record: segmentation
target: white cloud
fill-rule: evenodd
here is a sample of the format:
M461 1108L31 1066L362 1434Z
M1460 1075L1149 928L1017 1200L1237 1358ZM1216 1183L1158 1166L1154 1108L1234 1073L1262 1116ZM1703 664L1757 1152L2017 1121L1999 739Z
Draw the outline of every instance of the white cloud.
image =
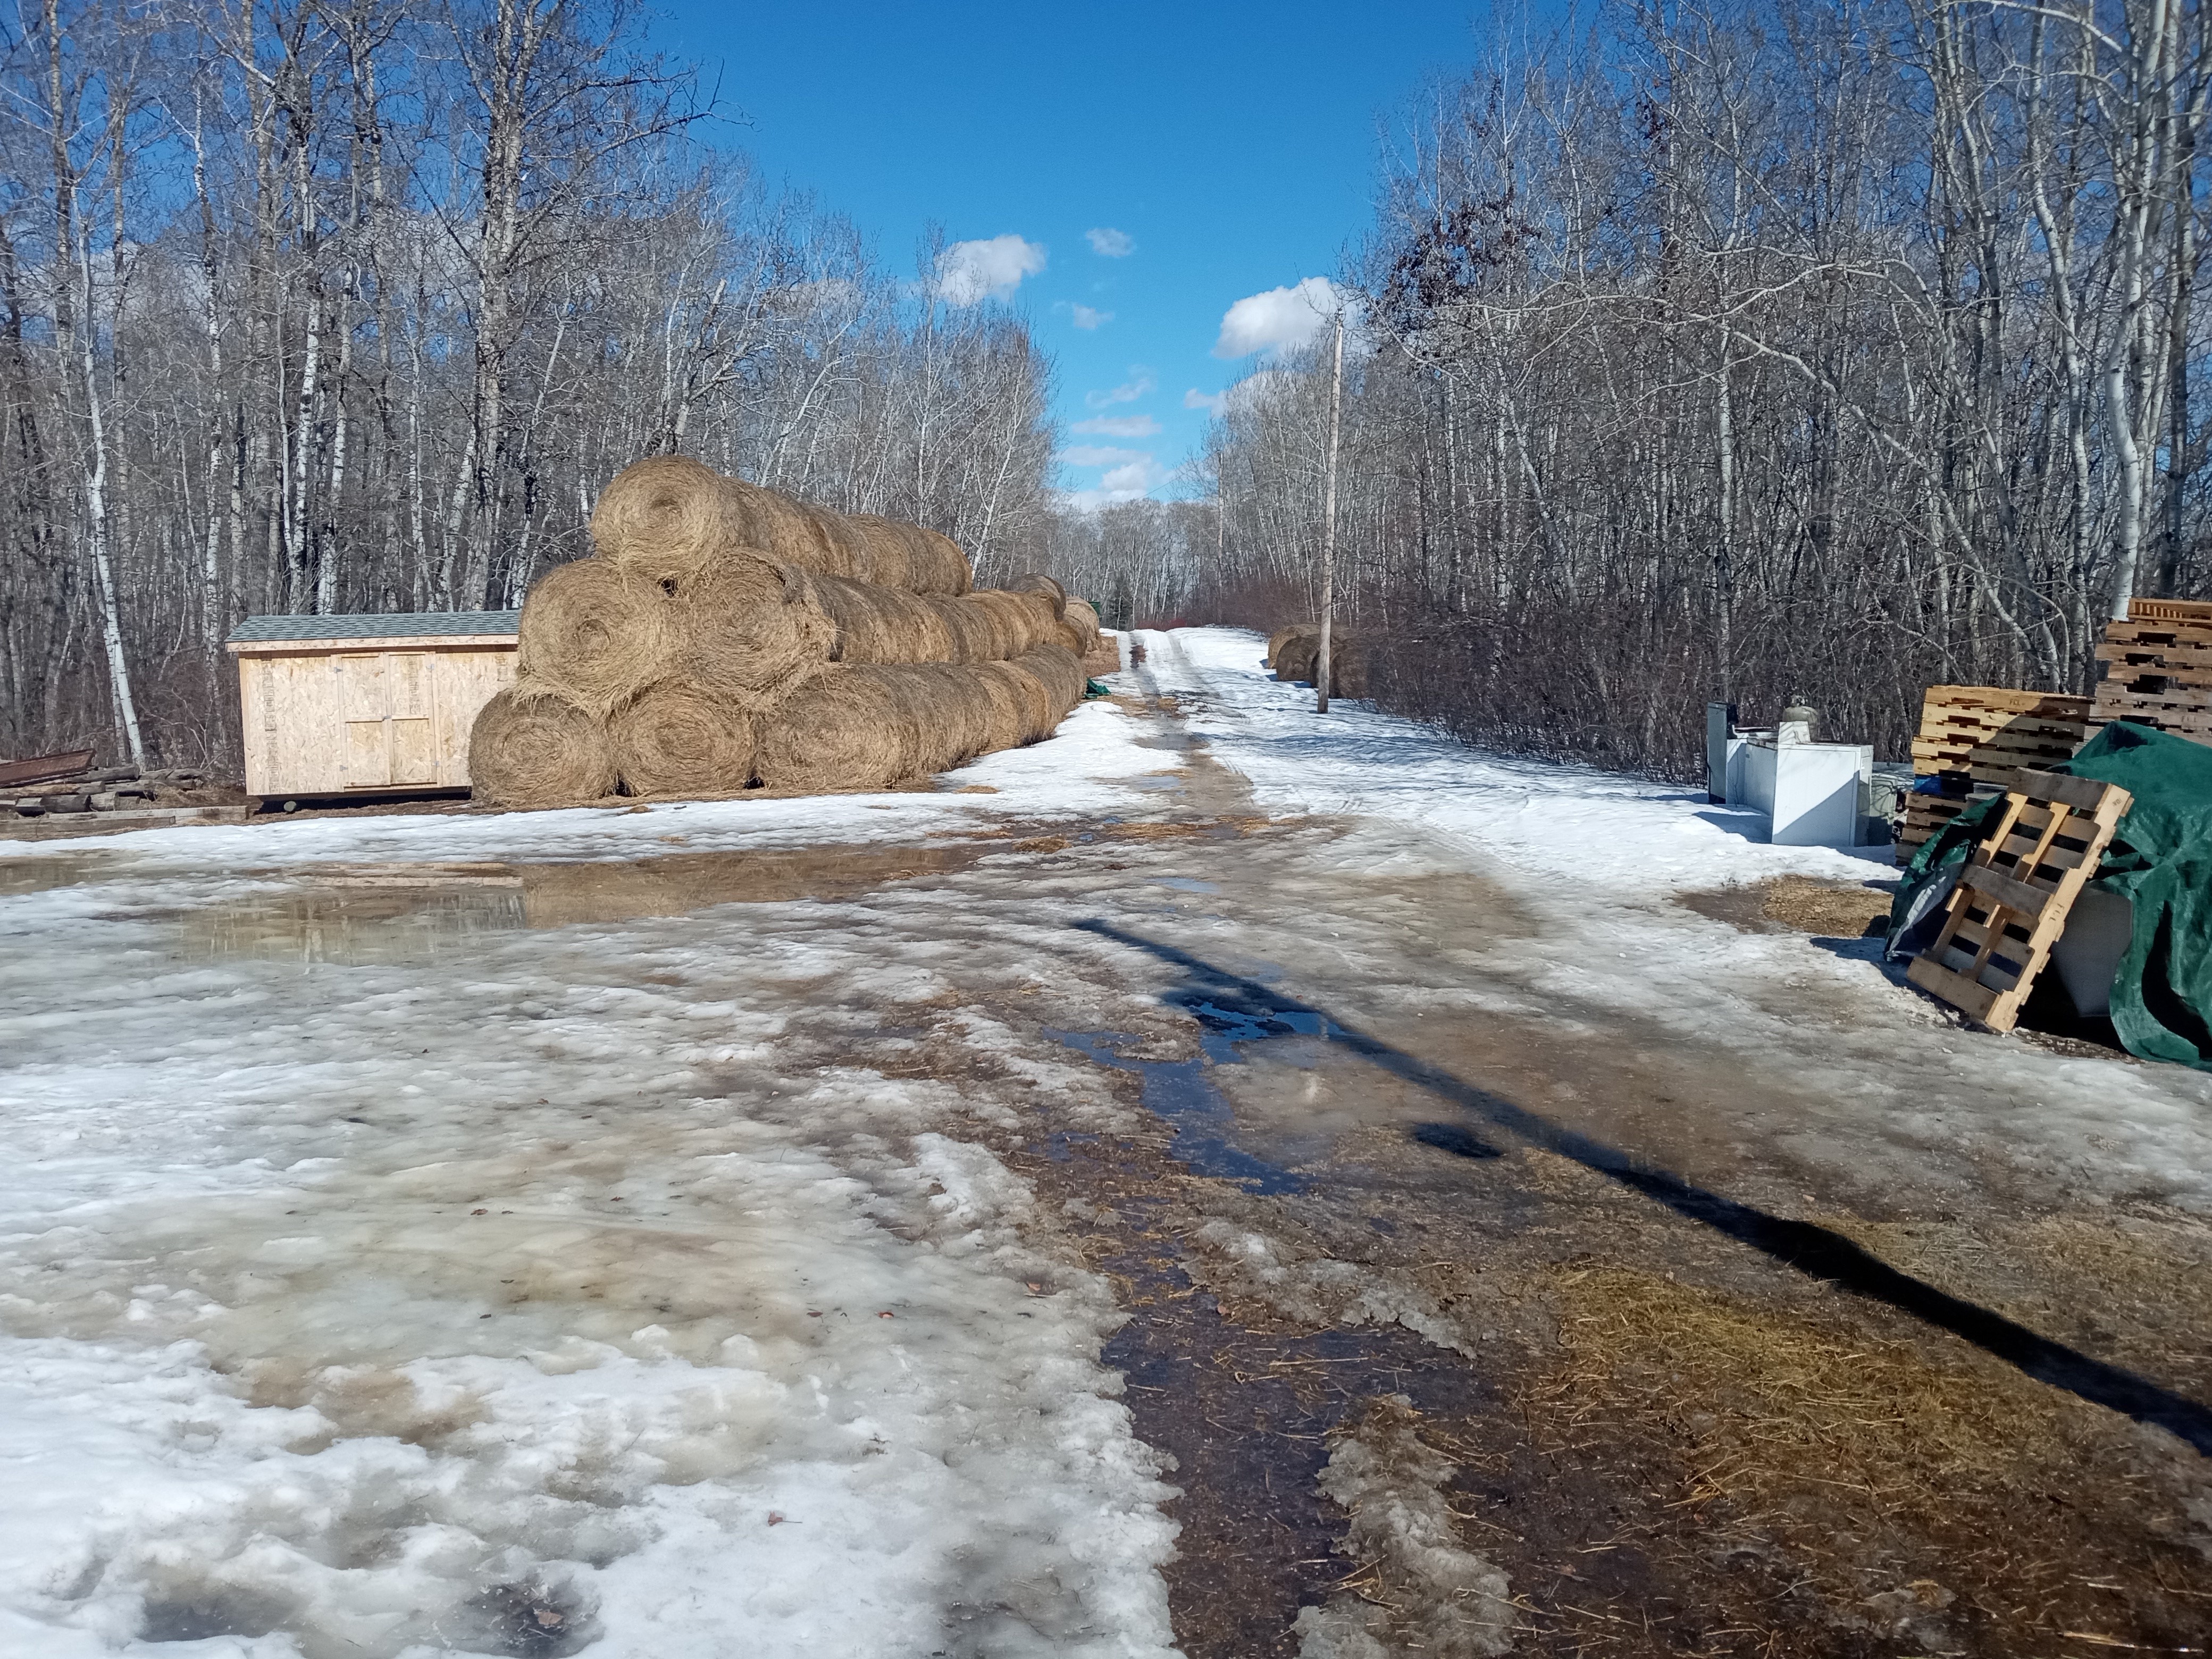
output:
M1069 430L1078 434L1128 439L1149 438L1157 435L1162 430L1158 421L1149 415L1123 417L1098 416L1073 423Z
M1064 464L1078 466L1104 466L1149 461L1151 457L1145 453L1103 446L1077 445L1060 451L1058 459Z
M957 307L973 306L987 298L1010 296L1024 278L1045 270L1048 250L1014 234L954 243L941 252L937 260L937 293L946 303Z
M1074 325L1079 329L1092 331L1112 320L1114 313L1096 309L1080 303L1071 303L1068 308Z
M1241 357L1261 349L1296 347L1308 343L1326 329L1339 303L1349 305L1352 296L1339 289L1325 277L1308 277L1292 287L1279 288L1238 300L1224 313L1213 356L1222 358Z
M1157 378L1149 369L1131 366L1129 380L1119 386L1105 392L1093 391L1085 394L1085 404L1092 409L1103 409L1119 404L1138 401L1157 387Z
M1211 416L1218 417L1224 412L1228 402L1226 393L1206 394L1192 387L1183 396L1182 407L1191 410L1204 410Z
M1056 458L1064 466L1103 469L1097 484L1061 494L1062 504L1079 511L1089 511L1140 498L1169 479L1171 470L1162 465L1152 453L1103 446L1078 445L1061 450Z
M1133 239L1125 232L1109 228L1094 228L1085 233L1093 252L1100 256L1117 258L1129 256L1134 250Z

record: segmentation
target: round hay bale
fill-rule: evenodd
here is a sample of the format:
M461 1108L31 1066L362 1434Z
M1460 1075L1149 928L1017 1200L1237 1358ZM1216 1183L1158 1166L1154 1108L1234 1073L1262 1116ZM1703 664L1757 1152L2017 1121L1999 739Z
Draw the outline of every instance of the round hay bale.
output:
M1018 664L1040 679L1053 700L1053 725L1084 699L1088 681L1077 658L1057 642L1042 643L1017 659Z
M523 605L519 628L518 674L568 696L586 711L602 718L678 667L682 643L670 592L641 574L603 558L587 558L554 567L533 585Z
M936 663L914 665L884 672L896 678L915 714L917 744L915 760L918 771L936 774L958 766L990 749L995 731L994 702L974 666Z
M892 664L957 660L953 634L934 600L898 590L861 582L817 576L809 585L813 600L837 627L836 659L850 663Z
M836 576L850 577L854 573L848 545L830 532L823 513L775 489L727 477L720 482L729 518L735 533L730 544L757 548L775 561Z
M1263 662L1264 665L1274 666L1279 652L1284 646L1294 639L1310 634L1317 636L1317 624L1300 623L1277 629L1269 638Z
M681 672L704 690L743 708L757 708L781 698L833 657L836 626L812 599L812 582L827 580L749 552L731 552L714 561L702 575L679 588L673 611L679 631Z
M925 527L917 527L917 534L909 540L909 557L912 567L912 583L916 592L956 596L967 594L973 588L973 566L952 538Z
M1356 699L1369 696L1370 643L1364 635L1333 634L1331 644L1330 688L1331 695Z
M964 631L972 641L973 661L1001 661L1020 653L1013 617L987 600L984 592L973 592L944 602L947 606L958 608L962 620L954 625L956 631Z
M574 701L555 691L522 681L495 694L479 712L471 731L468 763L473 798L504 807L519 808L571 805L599 799L614 792L618 776L611 744L601 725Z
M752 714L694 681L678 679L653 686L616 715L608 724L608 736L623 786L632 795L687 797L742 790L750 783L754 770L755 732Z
M1097 649L1101 631L1101 623L1097 612L1087 601L1072 599L1066 603L1061 617L1062 628L1073 630L1073 639L1064 633L1054 636L1068 646L1079 660Z
M984 740L979 754L1018 747L1030 740L1034 722L1048 718L1049 708L1042 685L1008 662L985 660L970 665L969 670L982 697Z
M1296 681L1310 682L1316 669L1319 647L1319 635L1317 629L1310 634L1300 634L1283 642L1274 654L1275 678L1279 681L1289 682Z
M979 663L999 659L999 632L990 618L963 597L933 597L924 600L936 614L951 648L948 660L963 663Z
M1064 588L1056 580L1040 573L1029 573L1017 577L1006 584L1007 591L1018 592L1042 594L1050 600L1055 622L1064 616L1067 601Z
M915 773L918 739L912 714L882 678L887 670L833 665L808 682L803 690L761 716L757 727L756 775L766 787L810 793L881 788Z
M649 456L623 471L601 492L591 518L591 536L599 556L656 580L684 578L732 539L733 530L723 477L692 458L677 455Z
M1039 676L1012 660L994 660L975 665L979 675L988 676L995 710L1002 690L1014 706L1013 729L1017 734L1008 747L1032 743L1050 733L1058 721L1051 692Z
M1018 657L1050 638L1057 638L1058 623L1042 596L1017 594L1003 590L976 590L968 596L969 602L987 611L994 618L1002 635L1006 658Z
M915 583L908 533L914 527L874 514L845 514L848 527L865 552L854 569L860 579L878 585L924 592L934 591Z

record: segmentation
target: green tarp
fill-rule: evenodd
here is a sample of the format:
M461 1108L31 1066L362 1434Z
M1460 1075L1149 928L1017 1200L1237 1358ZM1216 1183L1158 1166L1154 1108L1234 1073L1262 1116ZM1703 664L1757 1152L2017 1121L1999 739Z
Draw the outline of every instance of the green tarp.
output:
M2106 726L2070 761L2049 769L2125 787L2135 798L2103 862L2096 885L2129 899L2133 907L2133 939L2118 969L2111 996L2111 1015L2119 1040L2130 1053L2212 1070L2212 748L2136 724L2118 720ZM1912 916L1914 898L1963 861L1987 821L2002 807L2002 794L1968 809L1922 845L1905 868L1891 916L1893 941Z

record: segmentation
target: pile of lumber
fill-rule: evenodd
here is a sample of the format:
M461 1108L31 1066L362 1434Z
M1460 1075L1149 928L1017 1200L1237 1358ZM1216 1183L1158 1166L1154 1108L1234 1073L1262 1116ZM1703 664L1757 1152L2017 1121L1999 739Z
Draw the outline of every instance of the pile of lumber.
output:
M1003 590L974 590L969 562L950 539L908 524L828 511L678 457L655 457L627 469L603 492L592 520L594 556L553 568L530 592L520 614L517 679L486 705L471 733L470 775L477 797L507 806L550 805L620 795L696 798L763 787L787 793L879 788L1047 736L1085 693L1087 662L1107 665L1096 611L1044 575L1024 576Z
M143 812L172 804L179 792L195 790L209 782L209 774L195 769L144 770L132 766L95 767L94 750L83 750L0 763L0 805L21 820L92 813Z
M1939 685L1929 688L1911 753L1915 774L1922 777L1942 775L1952 783L1951 794L1908 794L1899 842L1907 848L1917 847L1972 801L2017 786L2025 773L2070 759L2085 738L2090 717L2090 700L2079 696L1979 686Z
M2147 724L2198 743L2212 744L2212 602L2137 599L2130 600L2127 619L2110 622L2095 653L2100 667L2089 723L2093 733L2112 720L2124 719Z

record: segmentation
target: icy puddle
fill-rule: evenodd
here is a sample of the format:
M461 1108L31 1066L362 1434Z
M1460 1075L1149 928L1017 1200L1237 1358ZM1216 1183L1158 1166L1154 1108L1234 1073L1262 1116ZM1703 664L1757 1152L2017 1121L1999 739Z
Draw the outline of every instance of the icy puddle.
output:
M627 862L337 865L254 872L294 880L297 891L248 896L182 914L182 951L197 957L252 956L313 963L400 963L468 955L473 941L485 933L680 916L722 904L848 899L890 883L963 870L1004 846L981 842L915 848L835 846L722 853L665 853Z

